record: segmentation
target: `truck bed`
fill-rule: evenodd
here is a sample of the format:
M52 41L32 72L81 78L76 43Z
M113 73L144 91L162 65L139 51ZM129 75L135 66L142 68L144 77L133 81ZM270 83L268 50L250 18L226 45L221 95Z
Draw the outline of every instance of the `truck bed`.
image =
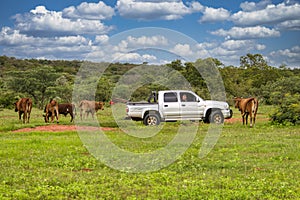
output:
M148 103L150 102L127 102L127 105L156 105L159 103L155 102L157 103L152 102Z

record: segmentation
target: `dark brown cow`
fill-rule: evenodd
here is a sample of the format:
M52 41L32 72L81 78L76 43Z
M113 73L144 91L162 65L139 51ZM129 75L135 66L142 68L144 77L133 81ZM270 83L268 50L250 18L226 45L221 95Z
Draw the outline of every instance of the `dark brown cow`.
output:
M15 112L18 112L19 116L19 120L21 120L21 116L23 113L23 123L29 123L30 115L32 107L32 100L29 98L23 98L19 99L15 104L14 102L15 108Z
M91 114L93 119L94 119L94 115L99 109L104 110L104 102L98 102L94 101L82 100L79 105L80 110L80 114L81 120L85 117L84 116L85 113L87 119L88 116L90 112Z
M258 108L258 100L255 98L236 98L234 99L235 103L235 108L238 108L241 113L243 121L243 126L245 123L245 119L246 121L246 126L248 122L248 116L250 113L250 127L252 127L255 123L256 116ZM253 120L253 125L252 123Z
M46 111L45 121L48 122L49 122L49 118L51 115L51 122L53 122L55 116L56 118L56 122L59 123L59 114L58 105L57 101L56 101L52 99L51 99L49 103L47 104L45 109ZM53 113L57 112L56 113L58 114L51 114Z
M71 118L71 121L69 122L72 122L74 118L75 106L74 104L68 103L64 103L62 104L58 104L58 108L59 114L64 114L62 115L67 116L67 114L70 114ZM43 115L46 123L47 122L49 121L49 117L53 116L52 115L52 113L49 109L48 112L49 112L46 119L46 115L47 114ZM44 111L46 114L47 110L46 111L47 106L46 105ZM55 111L55 115L56 117L56 113Z

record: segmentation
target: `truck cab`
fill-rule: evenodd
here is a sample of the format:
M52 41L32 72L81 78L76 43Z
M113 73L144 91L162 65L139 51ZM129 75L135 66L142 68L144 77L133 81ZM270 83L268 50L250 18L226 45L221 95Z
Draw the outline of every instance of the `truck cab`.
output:
M167 90L165 91L159 91L157 98L158 102L150 103L146 103L142 104L129 102L127 105L127 115L135 120L143 120L145 125L156 125L163 121L192 120L203 120L203 122L220 124L224 122L224 119L231 118L232 116L232 111L229 107L228 103L219 101L210 101L204 100L192 91L184 90Z

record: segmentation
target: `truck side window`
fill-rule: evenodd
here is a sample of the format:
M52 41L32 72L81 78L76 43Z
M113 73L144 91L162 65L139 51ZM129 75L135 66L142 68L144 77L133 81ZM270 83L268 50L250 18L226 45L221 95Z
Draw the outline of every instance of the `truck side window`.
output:
M164 102L178 102L177 93L171 92L167 93L164 93Z
M180 97L182 102L196 102L197 101L196 96L193 95L193 94L185 92L180 92Z

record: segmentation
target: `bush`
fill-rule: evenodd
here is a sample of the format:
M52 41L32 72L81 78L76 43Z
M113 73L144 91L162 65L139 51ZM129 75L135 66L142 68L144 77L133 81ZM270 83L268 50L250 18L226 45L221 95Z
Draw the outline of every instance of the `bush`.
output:
M297 125L295 124L300 124L300 94L298 93L292 95L288 93L287 93L281 101L281 103L279 107L274 114L271 115L271 119L274 124L281 124L285 125L290 124Z

